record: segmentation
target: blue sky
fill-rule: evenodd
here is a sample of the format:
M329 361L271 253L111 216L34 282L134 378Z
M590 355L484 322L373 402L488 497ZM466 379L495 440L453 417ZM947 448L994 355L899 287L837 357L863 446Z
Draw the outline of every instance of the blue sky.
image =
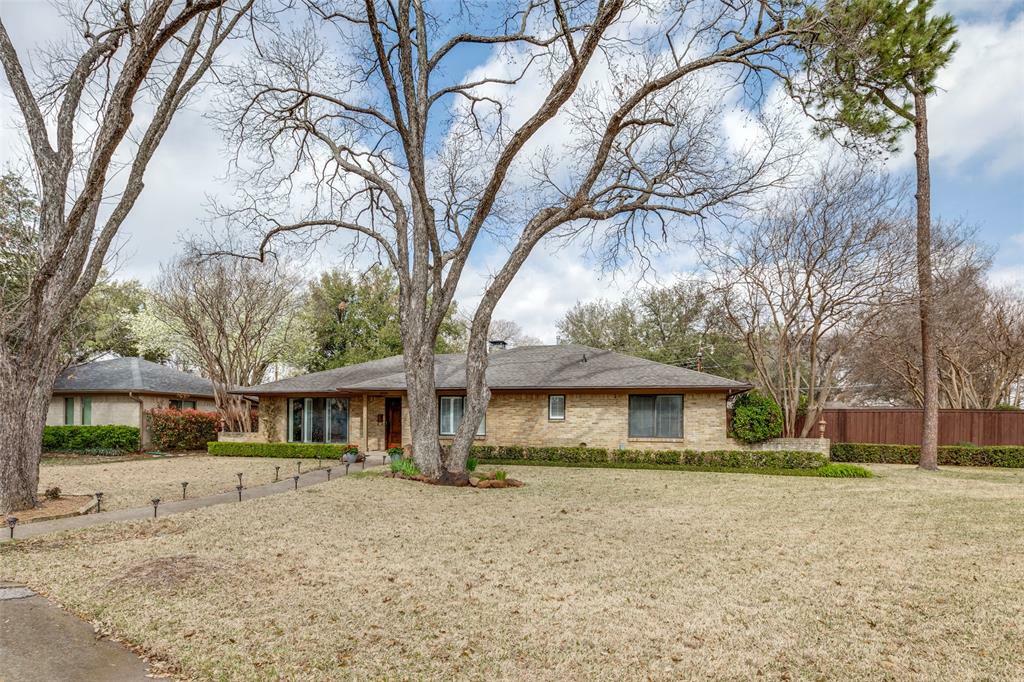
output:
M1024 0L939 0L940 9L953 12L959 24L961 48L939 83L945 88L930 101L934 215L947 219L962 219L978 228L980 238L998 248L992 278L995 282L1024 284L1024 95ZM149 280L178 247L182 233L201 230L210 196L230 196L232 186L225 178L224 145L199 106L179 114L147 172L147 188L125 226L118 261L118 275ZM556 322L577 300L618 299L637 284L635 272L603 273L577 246L560 250L544 244L535 251L498 308L496 316L517 320L529 333L553 342ZM51 5L43 0L2 0L0 13L21 54L62 36L61 23ZM0 75L0 167L14 162L21 148L15 110L6 83ZM469 308L499 254L485 248L467 271L459 298ZM689 273L694 263L691 252L676 250L659 259L658 280L666 282ZM489 50L480 48L461 52L454 70L471 71L492 56ZM907 149L888 163L893 173L912 173L909 144ZM336 252L324 248L310 267L327 267L337 263Z

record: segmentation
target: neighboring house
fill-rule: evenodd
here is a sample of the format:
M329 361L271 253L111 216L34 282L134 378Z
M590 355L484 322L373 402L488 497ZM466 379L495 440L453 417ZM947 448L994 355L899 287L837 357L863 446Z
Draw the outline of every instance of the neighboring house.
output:
M749 390L751 385L700 372L579 345L525 346L491 352L486 378L492 393L476 442L489 445L572 446L583 444L594 447L664 449L713 449L742 447L727 436L727 397ZM268 441L355 443L367 451L410 445L411 435L403 359L397 356L246 388L244 392L261 398L260 439ZM436 355L436 380L439 414L438 433L442 441L451 437L462 418L465 390L464 354Z
M206 379L140 358L132 357L98 361L72 366L62 372L56 380L46 421L47 425L124 425L140 427L143 447L152 442L144 413L155 408L197 409L204 411L216 411L212 382Z

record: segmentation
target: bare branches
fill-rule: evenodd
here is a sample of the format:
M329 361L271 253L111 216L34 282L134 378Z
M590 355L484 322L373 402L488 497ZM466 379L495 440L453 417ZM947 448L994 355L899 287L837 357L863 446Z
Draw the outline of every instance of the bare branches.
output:
M163 269L153 295L152 314L168 328L201 364L203 371L213 381L218 409L234 431L253 431L247 402L240 396L229 393L237 387L254 385L263 382L270 364L278 360L288 345L300 294L301 281L274 262L265 264L235 259L197 259L195 253L188 253Z
M743 338L761 385L783 408L786 434L806 436L824 405L832 397L842 358L868 326L891 306L909 300L913 268L910 223L899 202L901 189L871 169L855 164L833 161L819 168L813 183L776 199L748 224L738 228L730 245L716 250L708 263L715 273L725 316ZM802 433L795 432L800 411L807 411Z
M759 100L762 82L790 77L795 41L813 26L814 16L788 0L688 1L655 7L637 0L523 0L493 30L453 9L412 0L309 0L309 24L258 42L258 50L248 62L228 74L224 123L236 148L245 205L228 217L252 232L258 255L267 253L272 241L309 229L310 235L346 232L358 243L370 246L397 271L400 280L403 335L412 401L429 412L414 416L414 422L432 419L430 401L412 394L432 390L433 342L474 252L497 244L503 251L474 314L469 352L467 423L477 423L486 400L484 344L492 310L535 246L548 235L590 238L610 244L664 243L683 228L742 206L783 181L793 157L783 146L784 130L766 123L763 148L736 150L723 140L721 102L735 89L751 88L741 96ZM493 46L487 62L469 71L454 58L462 46ZM455 436L459 452L472 436L470 427ZM418 451L436 452L436 443L416 442Z

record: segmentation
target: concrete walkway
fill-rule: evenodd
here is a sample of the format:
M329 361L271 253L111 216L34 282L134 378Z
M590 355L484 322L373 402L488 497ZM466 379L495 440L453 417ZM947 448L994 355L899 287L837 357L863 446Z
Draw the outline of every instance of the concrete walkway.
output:
M153 518L153 506L147 506L94 513L47 521L20 524L15 528L14 539L25 539L45 534L87 527L112 522ZM232 491L201 497L161 502L157 514L161 517L192 510L221 504L238 503L238 491ZM295 483L290 475L280 481L247 488L242 491L242 501L258 498L294 490ZM311 470L302 474L298 482L298 489L324 482L327 478L326 468ZM331 479L346 476L346 464L341 463L332 465ZM4 526L0 531L0 543L10 541L8 529ZM348 470L352 473L363 471L363 463L351 464ZM378 455L371 455L366 465L367 470L374 468Z
M58 679L67 682L134 682L148 679L146 663L126 647L110 640L97 638L90 624L64 611L27 588L0 582L0 679L21 682L51 682Z

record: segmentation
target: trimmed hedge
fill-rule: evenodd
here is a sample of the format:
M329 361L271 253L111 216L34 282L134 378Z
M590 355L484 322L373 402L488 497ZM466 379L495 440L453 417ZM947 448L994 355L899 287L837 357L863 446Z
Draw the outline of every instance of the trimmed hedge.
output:
M807 477L847 477L868 478L872 477L871 472L859 466L848 464L830 464L816 468L787 468L702 466L694 465L615 462L578 462L574 463L555 461L517 460L487 459L484 463L494 465L585 468L598 468L615 469L726 473Z
M90 452L135 451L140 450L140 431L138 427L119 425L68 425L64 426L44 426L42 438L43 451L85 451Z
M751 391L738 396L734 402L731 429L731 434L740 441L750 444L757 443L781 436L783 431L783 416L780 408L773 398L755 391Z
M309 458L338 459L347 453L358 453L358 447L351 444L346 445L315 443L263 443L223 442L216 441L206 444L209 455L224 456L283 458Z
M198 450L204 448L207 443L216 439L221 417L216 412L205 412L192 409L179 410L173 409L152 409L148 414L153 445L160 450Z
M938 461L939 465L1024 468L1024 446L987 446L953 445L938 447ZM836 462L915 464L919 461L920 447L915 445L870 444L852 443L833 443L831 447L831 459Z
M481 460L500 460L504 462L527 460L534 462L557 462L569 464L645 464L732 468L814 469L828 464L827 456L817 452L791 451L757 451L735 450L699 451L689 450L622 450L586 447L472 446L469 454Z

